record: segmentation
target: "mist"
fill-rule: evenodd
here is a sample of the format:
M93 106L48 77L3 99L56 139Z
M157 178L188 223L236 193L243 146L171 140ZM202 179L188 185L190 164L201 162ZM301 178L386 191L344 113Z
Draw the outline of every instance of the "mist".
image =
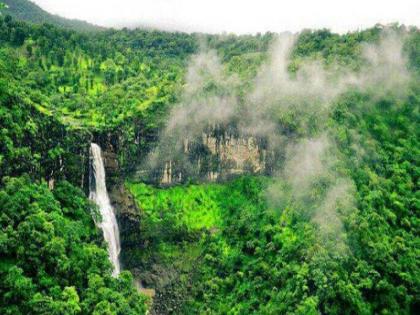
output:
M332 137L334 130L329 130L327 121L339 96L351 90L367 92L373 97L379 98L390 93L400 96L405 96L410 76L407 70L407 59L403 52L403 39L399 38L393 31L385 30L379 42L375 44L362 44L363 67L358 71L352 71L342 66L332 64L326 67L318 60L305 60L294 76L287 70L296 36L288 34L279 37L273 46L270 61L263 66L256 79L254 90L249 97L249 105L259 110L254 118L255 126L266 125L273 126L266 137L282 145L286 154L283 162L275 174L273 184L267 189L267 198L271 206L283 208L291 204L305 212L318 229L319 242L335 252L346 252L345 236L342 219L354 211L354 186L351 179L337 171L340 160L340 154ZM272 121L263 121L273 113L278 113L278 117L286 116L293 117L296 130L292 137L286 137ZM252 124L247 130L253 129Z
M417 0L402 0L398 2L374 0L369 1L355 0L351 3L344 4L331 0L321 0L316 2L305 0L299 0L287 3L271 0L253 1L255 0L229 1L215 0L211 1L173 0L136 1L130 0L108 0L104 1L94 0L87 1L79 0L33 0L47 11L69 18L81 19L104 26L119 27L142 27L146 26L171 31L218 33L226 32L239 34L263 32L279 32L288 31L297 32L307 28L317 29L328 28L335 32L344 33L374 26L377 23L386 24L398 21L410 25L419 25L418 12L419 8Z
M384 30L380 42L361 45L362 67L356 71L337 64L326 65L319 59L303 59L295 72L290 72L291 57L298 35L289 33L280 34L272 44L267 61L261 66L249 92L243 97L239 96L240 79L234 75L227 74L216 52L205 48L191 59L187 73L185 87L180 103L173 107L167 124L161 135L159 144L147 159L149 167L155 167L164 161L180 159L188 163L182 155L186 142L199 138L210 126L234 124L239 136L245 137L249 136L263 138L267 141L269 150L277 152L276 168L271 175L272 181L266 192L268 204L280 211L289 205L302 210L318 231L319 242L337 251L346 251L345 234L342 220L354 210L354 185L349 177L337 171L340 160L340 153L332 136L335 132L329 129L328 120L338 98L349 91L369 92L372 97L380 97L390 93L403 96L406 92L410 76L407 70L407 59L403 52L403 40L390 30Z

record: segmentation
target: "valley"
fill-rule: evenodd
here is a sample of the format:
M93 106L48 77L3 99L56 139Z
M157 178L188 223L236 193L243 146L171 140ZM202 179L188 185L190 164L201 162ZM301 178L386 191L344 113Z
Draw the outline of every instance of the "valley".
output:
M328 314L415 314L420 304L419 193L420 30L416 27L393 24L338 35L326 29L249 35L185 33L142 29L104 29L82 22L52 18L22 0L25 5L0 9L0 94L0 314Z

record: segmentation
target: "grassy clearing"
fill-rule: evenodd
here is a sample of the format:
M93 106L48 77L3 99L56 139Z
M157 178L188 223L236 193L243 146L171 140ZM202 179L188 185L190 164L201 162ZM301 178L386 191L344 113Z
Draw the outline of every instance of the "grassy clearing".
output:
M139 205L153 223L158 224L163 222L165 214L171 216L177 226L185 225L189 230L208 229L219 227L221 223L221 209L219 201L224 190L223 185L215 184L180 186L165 189L157 188L141 183L128 183L128 187L133 194Z

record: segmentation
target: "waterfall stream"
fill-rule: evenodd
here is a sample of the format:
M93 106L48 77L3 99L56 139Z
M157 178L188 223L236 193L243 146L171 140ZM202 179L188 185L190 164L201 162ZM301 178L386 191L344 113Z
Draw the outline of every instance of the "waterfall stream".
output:
M119 229L113 207L111 205L106 186L105 170L100 147L96 143L91 143L91 147L90 152L92 161L92 165L90 173L90 191L89 198L97 204L99 208L102 220L98 225L103 231L104 238L108 245L108 249L109 257L114 267L113 276L117 276L120 272L120 265L119 258L120 248Z

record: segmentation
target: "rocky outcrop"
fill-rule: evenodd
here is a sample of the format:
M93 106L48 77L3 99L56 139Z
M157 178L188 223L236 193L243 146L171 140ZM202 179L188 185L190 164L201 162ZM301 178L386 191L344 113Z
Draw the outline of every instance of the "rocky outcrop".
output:
M121 180L121 170L118 161L118 155L117 157L118 149L118 137L112 133L109 132L107 133L94 134L92 141L96 143L101 147L104 164L106 175L107 186L112 187L119 184Z
M119 225L121 249L120 259L123 266L129 264L130 257L129 256L132 251L139 247L141 243L140 232L140 212L132 196L122 183L121 184L115 185L110 189L110 199L113 206L116 211L117 220Z
M107 185L111 187L116 186L118 186L121 181L121 176L118 162L117 158L117 154L113 152L108 149L103 149L102 154L102 158L103 156L105 170L107 177Z
M178 139L178 143L182 142L181 145L176 145L177 150L169 148L168 153L161 154L160 159L154 169L141 169L137 173L140 180L146 180L163 185L169 185L177 183L182 183L191 180L215 181L228 179L233 176L243 174L264 174L269 173L272 167L271 162L274 153L268 149L266 141L257 137L249 135L241 135L232 128L217 126L213 126L198 136L193 139Z

